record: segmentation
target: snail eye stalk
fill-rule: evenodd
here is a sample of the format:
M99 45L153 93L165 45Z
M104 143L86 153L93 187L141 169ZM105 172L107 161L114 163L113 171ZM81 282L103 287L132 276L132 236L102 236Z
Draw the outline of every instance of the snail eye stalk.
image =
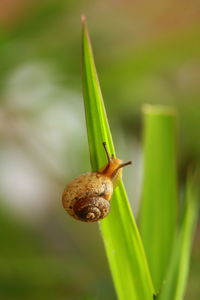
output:
M132 164L132 161L128 161L128 162L120 164L114 171L112 174L112 178L115 177L115 176L120 168L122 168L128 165Z
M106 142L103 142L103 146L107 157L108 163L110 162L111 158L108 151L107 147Z

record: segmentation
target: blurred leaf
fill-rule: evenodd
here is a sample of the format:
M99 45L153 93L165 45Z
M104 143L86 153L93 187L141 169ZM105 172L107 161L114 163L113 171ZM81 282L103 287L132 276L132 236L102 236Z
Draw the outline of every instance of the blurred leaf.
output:
M108 259L115 286L119 299L138 299L143 300L148 299L152 299L154 291L143 247L137 227L133 218L125 190L121 181L119 186L115 191L113 196L111 213L104 220L100 222L100 227L105 246ZM83 20L83 45L82 43L83 59L82 67L84 99L87 129L91 163L93 171L97 170L105 164L105 154L101 142L106 141L109 151L114 154L114 148L105 110L95 67L89 36L85 22Z
M187 278L189 269L189 264L191 249L195 227L197 220L199 204L197 200L197 191L194 185L193 178L189 177L187 182L185 200L185 208L183 217L181 225L179 229L178 236L175 241L174 246L172 253L172 258L169 267L166 279L163 286L159 299L160 300L170 300L172 299L177 300L181 300L183 299L186 286L187 282Z
M158 106L148 106L144 106L144 177L140 215L140 226L142 238L145 248L155 288L159 290L165 277L166 271L169 261L173 241L176 228L177 210L177 191L176 168L176 157L175 122L176 120L174 111L172 109Z

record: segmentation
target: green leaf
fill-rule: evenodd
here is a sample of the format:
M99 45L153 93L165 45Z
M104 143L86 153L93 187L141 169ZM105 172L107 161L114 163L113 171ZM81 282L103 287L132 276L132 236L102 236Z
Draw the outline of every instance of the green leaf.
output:
M115 190L111 204L111 214L99 223L110 267L118 298L122 300L138 300L153 299L153 295L154 291L141 239L131 211L125 190L121 181L119 185ZM106 159L102 143L104 140L107 144L109 152L115 154L110 130L107 119L102 96L94 62L89 36L84 17L83 18L82 63L82 71L85 111L90 155L92 170L96 171L101 167L106 164Z
M146 252L155 288L159 290L165 277L167 268L169 262L174 236L176 230L177 208L177 190L176 167L176 137L175 139L176 117L175 112L171 109L166 107L145 105L144 108L144 175L141 206L140 213L140 226L142 238Z
M185 208L181 225L176 239L174 245L173 253L170 265L168 271L167 276L165 281L160 295L159 300L182 300L184 296L189 268L189 263L192 243L195 229L197 221L198 211L197 191L195 188L194 182L192 177L188 177L185 196Z

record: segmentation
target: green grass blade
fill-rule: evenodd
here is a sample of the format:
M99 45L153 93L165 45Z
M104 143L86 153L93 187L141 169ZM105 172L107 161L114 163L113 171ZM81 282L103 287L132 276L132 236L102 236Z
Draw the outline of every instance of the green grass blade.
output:
M189 268L189 264L191 248L194 233L197 221L198 211L197 191L194 187L193 179L189 178L187 183L185 200L186 204L183 218L182 222L174 247L173 254L167 275L163 288L160 295L159 300L181 300L183 299L187 281L187 277Z
M138 300L153 299L153 293L154 291L144 251L140 236L132 214L124 187L122 181L115 190L111 204L111 213L104 220L100 222L100 227L110 267L118 298L122 300ZM92 169L97 170L101 167L106 164L106 158L101 142L106 141L110 153L115 153L110 131L104 106L95 66L88 31L83 18L83 29L82 52L83 55L82 68L84 99L86 120Z
M176 168L176 148L175 129L176 119L175 112L169 108L158 106L152 106L146 105L144 108L144 177L140 213L140 227L142 238L146 252L154 284L157 291L159 290L165 277L167 268L169 261L173 241L176 228L177 210L177 191Z

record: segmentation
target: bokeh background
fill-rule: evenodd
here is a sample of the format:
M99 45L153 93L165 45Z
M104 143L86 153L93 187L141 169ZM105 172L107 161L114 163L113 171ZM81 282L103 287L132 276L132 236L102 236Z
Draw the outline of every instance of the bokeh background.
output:
M196 0L170 0L162 1L134 0L87 0L83 1L61 0L0 0L0 210L0 299L5 300L21 299L78 300L116 299L114 290L97 224L86 224L75 221L64 212L61 205L61 193L67 181L90 169L82 95L81 78L81 26L80 17L82 13L86 14L92 39L96 63L106 107L118 155L121 159L134 161L134 166L125 170L124 179L133 211L136 217L142 177L142 125L141 108L144 103L171 105L176 107L179 115L177 128L178 162L178 174L180 186L184 179L187 167L191 163L199 164L200 158L200 2ZM200 237L197 229L192 252L191 267L185 300L199 299L200 291Z

